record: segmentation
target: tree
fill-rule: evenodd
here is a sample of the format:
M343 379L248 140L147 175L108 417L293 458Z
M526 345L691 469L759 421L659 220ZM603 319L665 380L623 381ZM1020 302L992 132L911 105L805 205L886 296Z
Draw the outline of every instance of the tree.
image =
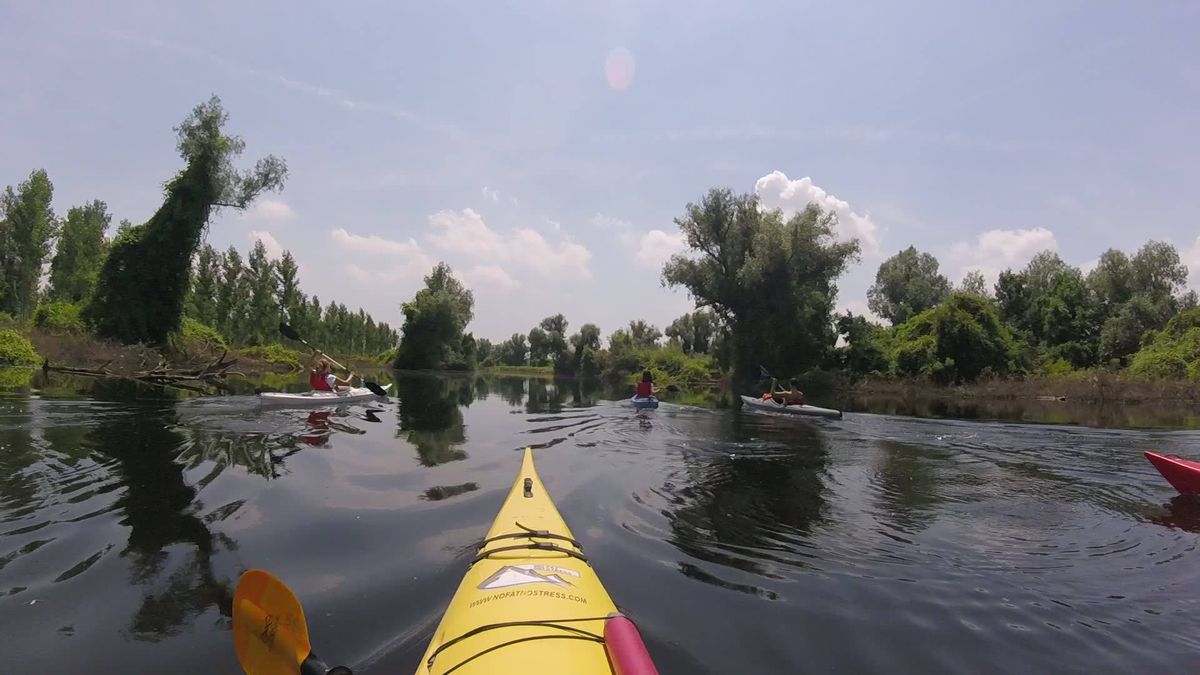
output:
M264 191L281 189L287 173L285 162L272 156L259 160L252 171L239 174L232 162L245 149L243 140L221 132L228 116L216 96L196 107L177 129L178 149L186 167L167 183L164 203L147 223L130 228L118 236L101 271L97 291L84 313L100 334L128 342L161 343L179 327L188 285L191 262L212 212L223 207L245 209Z
M882 347L885 336L889 331L881 326L871 322L861 315L856 316L849 311L837 318L837 329L847 343L841 350L841 366L853 375L865 375L874 372L887 372L889 365L888 359Z
M526 340L526 336L519 333L514 333L509 339L499 344L496 348L497 357L498 361L504 365L511 366L521 366L527 363L528 346Z
M530 330L528 335L529 353L529 363L533 366L539 366L544 365L549 355L550 343L550 339L544 329L539 325Z
M480 338L476 340L476 352L478 360L481 364L490 364L490 360L497 347L489 340L485 338Z
M249 287L244 279L244 269L240 254L232 245L221 258L220 269L220 281L216 292L217 328L230 342L241 343L245 335L245 318L249 305Z
M630 321L629 326L629 335L635 348L649 349L655 347L658 339L662 338L662 333L654 326L641 319Z
M1120 305L1116 313L1105 321L1101 329L1099 343L1099 357L1102 363L1108 363L1114 360L1125 361L1127 357L1139 350L1143 335L1158 325L1158 312L1147 296L1140 294Z
M926 377L942 383L955 383L975 380L987 370L1002 375L1013 368L1015 346L1011 334L1001 321L994 305L990 300L974 294L954 293L945 302L916 316L896 329L895 363L897 372L905 375Z
M206 244L200 249L195 262L190 294L189 314L197 320L209 326L216 327L218 315L218 291L223 285L221 281L221 270L222 256L210 245Z
M988 297L989 295L985 278L981 272L977 270L970 270L964 277L960 283L959 288L960 292L973 294Z
M594 324L587 323L580 327L580 332L572 336L570 340L573 352L572 365L572 373L577 374L582 374L582 367L585 355L588 351L597 352L601 349L601 333L599 327Z
M443 368L460 355L464 329L473 317L473 294L457 279L453 277L451 268L442 261L425 278L425 287L418 291L412 301L402 305L405 321L395 363L396 367L412 369Z
M569 374L572 370L572 361L566 334L568 322L561 313L543 319L539 325L540 330L544 333L546 342L545 347L546 354L554 364L555 372Z
M760 363L780 372L798 372L821 363L831 355L836 339L832 319L837 290L835 281L858 254L858 241L837 242L832 231L836 216L813 204L785 221L780 210L764 211L753 194L735 195L728 189L713 189L697 204L688 204L683 217L676 220L691 250L691 255L676 254L662 269L666 285L686 287L699 306L713 309L731 333L731 359L736 380L755 378Z
M51 205L53 186L44 170L34 170L28 179L20 184L16 192L9 186L0 198L0 209L3 213L0 237L0 278L5 286L0 291L0 310L22 318L30 317L36 305L38 285L56 228L55 218Z
M92 294L107 248L105 233L111 220L105 202L95 200L85 206L70 208L61 228L51 266L48 297L53 301L61 300L77 304L84 302Z
M1087 283L1096 297L1099 309L1104 317L1112 317L1120 307L1132 298L1135 283L1133 267L1129 258L1124 252L1116 249L1109 249L1101 255L1096 266L1087 276Z
M1168 242L1150 241L1141 248L1131 260L1132 273L1136 293L1146 294L1154 302L1159 303L1171 298L1186 286L1188 275L1188 268L1181 261L1177 250Z
M261 240L256 240L248 260L246 278L249 289L249 308L246 340L252 344L264 344L268 338L276 333L279 311L277 302L278 282L274 263L267 258L265 246Z
M919 253L912 245L882 263L876 275L874 284L868 290L868 305L874 313L896 325L903 323L913 316L940 303L950 292L950 282L938 272L939 264L935 257L927 253Z
M1043 251L1035 256L1021 272L1006 271L1001 274L996 287L996 298L1001 319L1032 344L1039 346L1050 360L1064 359L1077 368L1095 363L1099 337L1095 297L1078 268L1068 265L1053 251Z
M717 321L715 316L711 311L702 309L695 312L682 315L673 321L664 332L667 337L679 344L685 354L701 354L710 352L714 335L717 328Z
M303 297L298 285L298 266L290 251L284 251L275 268L279 292L277 302L280 309L286 316L288 321L297 321L302 313Z

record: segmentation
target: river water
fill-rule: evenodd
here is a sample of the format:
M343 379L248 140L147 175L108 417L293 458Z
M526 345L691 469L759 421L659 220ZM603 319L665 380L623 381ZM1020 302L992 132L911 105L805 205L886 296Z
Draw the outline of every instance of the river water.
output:
M1143 449L1200 457L1200 432L914 418L861 413L821 422L668 403L642 416L621 400L535 379L402 376L390 401L319 410L260 410L253 395L186 401L52 399L23 394L0 397L0 673L115 672L240 673L231 643L229 601L241 570L265 567L292 587L304 604L314 648L325 658L362 674L411 672L519 467L521 447L533 446L542 478L613 598L637 623L662 673L948 672L1193 672L1200 666L1200 504L1176 495L1141 455Z

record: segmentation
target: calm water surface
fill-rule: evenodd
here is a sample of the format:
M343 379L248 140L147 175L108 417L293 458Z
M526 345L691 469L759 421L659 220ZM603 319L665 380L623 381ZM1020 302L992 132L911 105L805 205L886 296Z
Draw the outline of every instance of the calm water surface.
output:
M18 673L101 672L241 673L232 649L228 608L237 575L249 567L267 568L293 587L304 604L314 645L323 656L363 674L411 672L518 469L522 446L534 446L543 479L615 601L637 621L662 673L943 672L1194 672L1200 665L1200 504L1178 497L1140 454L1146 448L1200 458L1200 433L924 419L853 413L834 423L668 404L640 417L624 402L538 380L404 376L392 401L321 410L260 410L253 396L187 401L48 400L22 395L0 398L0 671Z

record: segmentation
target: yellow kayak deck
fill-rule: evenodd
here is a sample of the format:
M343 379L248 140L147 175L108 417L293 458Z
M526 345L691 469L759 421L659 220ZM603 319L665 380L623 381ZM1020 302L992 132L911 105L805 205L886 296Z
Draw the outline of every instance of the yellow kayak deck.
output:
M617 610L544 487L536 471L531 448L526 447L520 473L448 607L417 670L417 675L473 675L600 674L613 674L603 642L605 618Z

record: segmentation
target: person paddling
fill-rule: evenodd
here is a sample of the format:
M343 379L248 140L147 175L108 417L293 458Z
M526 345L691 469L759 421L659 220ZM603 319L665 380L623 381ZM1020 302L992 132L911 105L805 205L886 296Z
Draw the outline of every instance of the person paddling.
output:
M330 365L323 352L316 351L313 355L310 365L309 381L312 388L317 391L335 391L350 388L351 384L350 380L336 377L331 371Z
M806 400L804 394L800 389L797 380L793 379L789 381L790 389L777 390L775 382L772 383L772 392L763 395L763 400L773 400L786 406L793 405L806 405Z
M643 372L641 381L637 383L636 398L648 398L655 395L658 391L653 382L653 376L651 371L647 370Z

